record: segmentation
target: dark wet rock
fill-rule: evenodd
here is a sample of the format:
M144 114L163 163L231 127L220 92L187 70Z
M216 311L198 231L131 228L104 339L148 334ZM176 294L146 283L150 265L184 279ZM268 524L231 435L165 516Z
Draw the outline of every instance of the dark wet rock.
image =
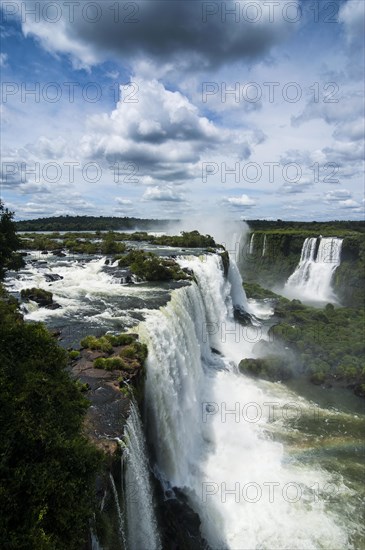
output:
M50 273L48 274L44 274L44 276L47 282L53 282L64 279L62 278L64 277L57 274Z
M226 278L228 275L230 259L229 261L229 255L228 251L225 251L219 254L222 260L224 275Z
M164 550L209 550L210 548L207 542L202 536L200 530L200 526L201 522L198 514L192 510L184 493L175 487L164 493L159 483L159 490L157 487L158 507L158 513L160 518L162 541Z
M58 257L66 257L66 254L61 250L55 250L54 252L53 250L53 255L57 256Z
M355 386L353 389L354 393L359 397L365 397L365 384L355 384Z
M127 275L127 276L121 278L121 284L134 284L134 283L133 279L131 275Z
M105 265L109 265L110 264L110 260L108 259L105 260Z
M193 270L191 268L185 267L181 269L183 270L182 271L187 274L191 276L195 275L194 274Z
M248 325L252 324L251 315L245 311L243 307L239 306L234 306L234 317L240 324L244 325Z
M43 251L42 250L41 255L48 255L48 251Z
M53 296L51 292L38 288L32 288L30 289L23 289L21 292L21 298L26 301L33 301L37 303L41 307L49 309L58 309L63 307L53 301Z
M62 308L63 307L59 304L55 302L53 302L50 304L45 306L47 309L54 310Z
M222 354L220 351L212 347L211 348L212 353L216 354L221 356Z
M21 292L21 298L26 301L30 300L36 302L40 307L44 307L49 306L53 303L53 297L52 293L39 288L33 288L29 289L23 289Z

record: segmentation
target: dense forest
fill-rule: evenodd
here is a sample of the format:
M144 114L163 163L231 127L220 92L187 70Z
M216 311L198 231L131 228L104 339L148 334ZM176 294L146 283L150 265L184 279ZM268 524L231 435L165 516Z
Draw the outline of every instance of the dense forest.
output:
M305 305L298 300L289 300L263 288L256 283L245 282L244 287L248 297L259 299L267 298L274 301L274 315L272 319L273 324L269 330L268 341L261 341L258 345L258 354L264 356L260 359L244 359L240 365L240 371L271 380L283 380L302 374L308 377L313 383L330 385L334 383L352 388L358 396L365 396L365 371L363 361L365 350L363 335L365 320L365 307L343 308L327 304L323 310Z
M131 217L117 217L71 216L67 215L63 216L36 219L19 221L16 222L17 231L97 231L142 229L146 230L151 229L165 229L169 223L169 220L147 219L142 219Z
M1 547L5 550L78 550L87 539L94 508L95 479L102 462L101 454L83 435L82 424L89 403L83 396L76 382L71 379L67 371L68 360L66 352L59 347L56 341L43 325L38 323L25 323L18 309L18 303L6 293L0 281L0 517L0 533ZM0 239L8 244L0 256L0 271L2 278L7 268L12 265L12 257L19 244L11 214L0 201Z
M344 221L310 222L284 221L279 219L275 221L267 220L245 220L253 232L260 231L279 232L288 234L299 233L304 234L309 233L313 236L320 234L324 236L341 236L346 235L352 232L365 232L365 223L362 221Z

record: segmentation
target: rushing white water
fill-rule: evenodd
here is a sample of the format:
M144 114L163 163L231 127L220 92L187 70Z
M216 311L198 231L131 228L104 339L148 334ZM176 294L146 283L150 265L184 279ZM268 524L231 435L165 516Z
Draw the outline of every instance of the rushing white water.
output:
M128 550L142 550L140 549L158 550L161 546L154 509L153 496L151 486L146 447L142 424L136 404L132 402L128 419L125 428L125 437L127 441L126 457L124 461L124 497L126 513Z
M264 257L265 256L267 244L267 236L265 233L263 242L262 257Z
M88 324L92 329L106 327L104 331L112 329L118 330L133 326L148 307L158 307L159 302L169 292L160 285L142 284L124 285L120 284L121 278L115 275L115 267L105 265L105 258L81 260L81 259L65 258L61 260L45 256L47 262L28 263L25 270L16 277L7 281L8 291L19 292L24 289L35 287L53 292L53 301L60 306L57 310L40 307L34 302L23 304L26 309L25 320L53 323L53 326L67 322L70 326L78 323L84 325ZM47 275L57 275L62 278L51 283L46 280ZM90 334L89 329L84 326L84 334Z
M315 238L309 238L305 239L302 249L300 261L295 271L289 278L284 288L285 294L291 297L295 297L306 300L323 302L324 301L336 302L336 297L333 292L331 285L332 278L336 268L340 265L341 257L342 239L334 238L327 238L319 237L319 239Z
M223 278L220 262L217 256L179 260L181 264L194 270L197 284L174 291L167 306L151 314L139 328L141 338L148 344L146 391L146 413L151 441L155 441L155 451L158 469L166 484L179 487L183 490L202 521L202 533L213 549L251 550L256 549L328 549L351 548L341 514L337 515L327 506L323 488L332 480L329 473L300 462L285 452L281 444L273 440L273 436L284 420L274 421L271 415L269 403L275 403L279 408L296 397L279 385L255 381L238 373L235 365L241 358L253 356L252 350L253 342L243 327L237 325L232 318L231 283ZM310 404L301 398L301 407L308 408ZM314 494L313 487L320 487L320 496ZM222 354L212 353L212 347Z
M111 472L109 476L115 504L118 518L118 531L121 543L123 544L122 548L126 548L126 540L124 526L124 520L122 512L120 507L119 498L114 479L112 474Z
M255 237L255 233L252 233L250 240L249 249L249 254L253 254L254 250L254 243Z
M230 256L230 261L228 273L228 280L231 286L230 292L230 296L232 300L233 306L237 306L242 308L246 310L247 312L252 313L251 308L247 300L246 294L243 287L241 277L236 263L234 259Z

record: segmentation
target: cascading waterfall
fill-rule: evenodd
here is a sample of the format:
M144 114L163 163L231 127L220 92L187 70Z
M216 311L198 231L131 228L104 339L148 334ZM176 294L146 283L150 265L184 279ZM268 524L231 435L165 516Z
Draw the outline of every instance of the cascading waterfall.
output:
M264 257L265 256L267 244L267 236L265 233L263 242L262 257Z
M125 431L124 433L127 446L123 463L124 475L124 485L123 490L126 514L127 532L127 546L128 550L140 550L145 548L151 550L158 550L161 546L154 509L153 496L151 485L146 446L142 424L137 406L132 400L129 416L125 426Z
M331 286L332 277L336 269L340 264L341 258L342 239L332 237L328 238L318 237L320 238L306 238L303 244L300 261L295 271L289 278L284 288L284 292L291 297L303 298L308 300L321 301L337 301Z
M146 390L146 416L149 434L154 445L157 469L166 486L179 487L187 496L192 507L200 516L202 533L213 549L316 549L351 548L341 517L327 510L324 498L313 498L312 485L324 485L331 481L330 474L295 461L284 453L283 446L272 439L273 424L268 403L284 404L282 394L273 394L277 386L253 380L237 372L236 364L241 358L254 356L251 342L245 336L245 328L236 324L232 317L231 283L223 277L221 259L213 255L202 258L183 258L178 261L184 267L190 267L194 272L197 283L174 291L170 302L158 311L153 312L139 327L140 337L148 346ZM301 488L302 499L286 493L288 485ZM270 484L278 488L275 498L267 492ZM248 484L252 490L248 495Z
M112 473L109 474L110 482L114 498L114 502L115 502L118 519L118 530L119 536L122 546L123 549L126 548L126 541L124 525L124 520L119 501L119 497L115 483Z
M249 254L253 254L254 250L254 245L255 233L252 233L250 240L249 249Z

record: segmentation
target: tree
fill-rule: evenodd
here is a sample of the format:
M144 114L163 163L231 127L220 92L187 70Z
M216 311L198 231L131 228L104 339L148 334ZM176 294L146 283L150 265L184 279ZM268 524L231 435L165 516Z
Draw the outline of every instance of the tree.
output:
M37 323L25 323L18 311L16 301L10 298L0 286L0 526L1 547L5 550L78 550L83 547L93 513L93 499L96 473L100 465L101 454L82 436L82 423L88 403L68 374L66 354L43 326Z
M24 263L20 255L14 253L21 247L21 242L16 232L16 226L13 220L14 214L8 210L0 199L0 279L3 279L7 269L18 269L24 265Z

